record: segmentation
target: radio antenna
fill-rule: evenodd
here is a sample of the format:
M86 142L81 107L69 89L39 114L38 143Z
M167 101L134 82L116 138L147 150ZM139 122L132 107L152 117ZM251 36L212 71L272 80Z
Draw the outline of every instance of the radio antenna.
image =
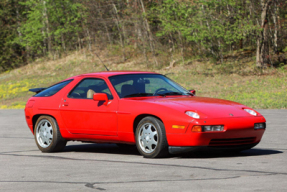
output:
M170 73L164 74L164 76L171 75L175 74L172 72Z
M95 54L99 59L106 69L108 71L110 71L100 58L96 52L95 53Z

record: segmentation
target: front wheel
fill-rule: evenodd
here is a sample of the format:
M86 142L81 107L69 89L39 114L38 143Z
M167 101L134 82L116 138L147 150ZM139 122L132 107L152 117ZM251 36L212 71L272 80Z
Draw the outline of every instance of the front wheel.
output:
M38 147L42 152L53 152L60 151L66 146L67 140L63 139L59 130L59 128L55 119L49 116L40 116L35 125L34 134L35 140Z
M139 123L136 130L136 145L138 150L144 157L149 158L154 158L163 157L168 155L168 145L166 137L165 128L163 124L159 119L149 116L144 118L139 122Z

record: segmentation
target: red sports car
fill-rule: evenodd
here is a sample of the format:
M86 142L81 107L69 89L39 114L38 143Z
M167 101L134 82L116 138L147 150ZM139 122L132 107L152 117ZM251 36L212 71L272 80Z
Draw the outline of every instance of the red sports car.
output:
M152 158L165 156L169 153L174 154L202 148L211 148L243 150L252 148L259 143L266 128L265 118L255 110L238 103L225 100L195 96L195 90L189 91L163 75L151 72L109 71L79 75L69 78L47 88L30 89L37 94L28 100L25 110L25 118L30 129L34 135L37 146L43 152L52 152L62 150L68 141L79 141L101 143L115 143L120 145L135 145L140 153L145 157Z

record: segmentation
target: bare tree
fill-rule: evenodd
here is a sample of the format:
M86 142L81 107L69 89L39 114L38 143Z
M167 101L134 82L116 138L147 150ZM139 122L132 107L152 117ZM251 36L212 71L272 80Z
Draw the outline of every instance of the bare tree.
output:
M260 0L261 4L262 11L261 14L260 26L262 29L261 33L260 34L257 39L257 43L256 60L256 66L259 67L266 67L269 60L269 56L268 37L268 10L273 2L272 0Z

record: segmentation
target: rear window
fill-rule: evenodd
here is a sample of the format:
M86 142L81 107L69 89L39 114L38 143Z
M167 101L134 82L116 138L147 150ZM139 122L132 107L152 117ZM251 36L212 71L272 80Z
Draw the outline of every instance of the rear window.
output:
M72 79L67 81L61 82L59 83L50 87L35 95L34 97L48 97L53 95L57 93L58 92L72 81L74 80Z

